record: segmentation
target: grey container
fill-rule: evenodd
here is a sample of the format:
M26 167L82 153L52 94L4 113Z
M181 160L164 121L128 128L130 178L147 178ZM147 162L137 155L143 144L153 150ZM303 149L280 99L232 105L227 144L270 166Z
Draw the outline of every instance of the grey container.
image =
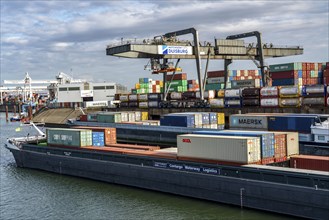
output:
M268 130L268 116L264 115L248 115L234 114L229 116L229 125L230 129L234 128L241 129L247 128L249 129L264 130Z
M177 135L177 146L178 150L177 155L180 157L186 157L203 159L232 162L242 164L258 163L261 159L259 138L255 137L228 136L207 135L185 134L187 135Z
M48 144L52 145L65 146L81 147L82 146L91 146L92 144L92 130L84 129L74 129L54 128L49 128L46 130L47 140Z

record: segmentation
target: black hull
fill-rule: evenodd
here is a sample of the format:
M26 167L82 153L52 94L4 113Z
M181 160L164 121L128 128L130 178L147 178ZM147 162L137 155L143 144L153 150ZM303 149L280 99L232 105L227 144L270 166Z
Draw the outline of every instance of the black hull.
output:
M18 149L9 148L13 154L18 166L85 178L130 186L202 199L229 204L262 210L284 214L300 217L316 219L329 219L329 190L325 189L317 189L310 187L297 186L278 183L261 181L217 175L210 175L198 173L173 170L147 166L100 160L50 154Z

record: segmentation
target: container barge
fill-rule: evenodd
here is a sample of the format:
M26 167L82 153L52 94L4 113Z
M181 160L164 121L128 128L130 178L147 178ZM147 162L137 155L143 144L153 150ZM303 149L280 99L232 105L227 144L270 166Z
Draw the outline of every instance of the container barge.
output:
M62 129L47 129L47 135L8 139L6 146L12 153L18 167L37 169L65 175L69 175L152 190L250 208L285 214L298 217L317 219L327 219L329 215L329 177L328 172L277 167L270 167L252 164L261 158L260 137L238 136L227 139L228 136L196 134L177 135L178 147L168 149L148 148L135 146L130 149L128 143L124 146L116 145L112 143L108 147L88 146L93 144L93 137L90 131L76 128L69 129L69 133ZM205 139L211 139L211 144L203 146ZM221 143L223 147L220 152L214 146ZM226 145L230 140L236 142L235 146ZM245 151L237 151L239 145ZM226 164L218 160L226 160ZM249 151L255 152L250 156ZM201 145L207 149L202 150ZM73 138L61 138L65 136ZM226 154L227 158L221 155Z

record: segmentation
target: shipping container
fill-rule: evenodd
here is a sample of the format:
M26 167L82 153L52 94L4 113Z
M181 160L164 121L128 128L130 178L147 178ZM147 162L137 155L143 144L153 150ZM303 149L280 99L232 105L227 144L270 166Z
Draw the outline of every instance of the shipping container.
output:
M292 70L288 71L284 71L276 72L271 72L270 75L271 79L291 79L298 78L298 71ZM297 75L295 74L297 71Z
M158 108L159 106L159 101L149 101L148 103L148 107L151 108Z
M225 82L224 79L226 78L222 77L216 77L212 78L208 78L207 80L207 84L215 84L224 83Z
M263 97L278 97L279 93L278 88L277 86L272 86L270 87L264 87L260 89L260 95Z
M138 95L136 94L130 94L128 97L129 101L137 101L138 99Z
M250 99L243 99L242 102L242 106L259 106L260 104L260 99L258 98L254 98Z
M240 98L241 95L240 92L242 90L238 89L226 89L225 92L225 98Z
M129 101L128 106L128 107L133 108L137 108L139 106L139 102L135 101Z
M303 169L316 170L322 171L329 172L329 157L325 156L305 155L295 155L290 158L290 167L293 168Z
M138 99L140 101L148 101L148 94L139 94Z
M210 108L223 108L225 107L224 100L223 98L219 98L217 99L209 99Z
M159 101L163 99L163 94L159 93L149 93L148 96L148 100L151 101L151 100L154 101Z
M245 98L246 97L259 97L260 95L260 88L244 88L241 93L241 96Z
M169 74L167 74L166 79L166 81L175 80L187 80L187 74L185 73L176 73L175 75Z
M259 88L260 86L260 80L258 79L246 79L244 80L232 80L231 83L231 88L233 89L249 87L254 87Z
M303 97L302 102L303 107L304 105L315 106L325 106L326 102L325 97Z
M91 146L92 144L92 130L82 129L74 129L54 128L47 128L46 130L47 142L49 145L64 146L80 147L83 146Z
M170 115L165 115L160 118L160 125L163 126L170 126L187 127L195 127L195 119L194 115L187 114L185 115L172 115L168 114Z
M298 132L279 132L275 131L274 134L284 134L286 137L286 152L287 158L288 158L293 155L298 155L299 153L299 136Z
M138 105L139 108L148 108L148 103L150 103L146 101L144 102L139 102Z
M278 116L272 116L268 117L268 130L271 131L295 131L305 133L311 133L311 125L315 123L320 121L320 120L317 116L313 115L288 115L280 116L276 115Z
M282 107L299 107L301 104L300 98L280 98L279 101L279 106Z
M251 137L243 137L235 136L237 137L225 136L202 135L190 134L185 135L177 135L177 157L188 157L221 161L227 161L241 164L245 164L256 163L260 161L260 149L259 138Z
M105 141L104 132L94 132L93 130L92 135L92 146L97 146L101 147L105 145Z
M281 86L279 90L279 96L282 97L299 97L300 93L299 91L299 87L297 86Z
M173 100L182 100L182 93L178 92L171 92L170 95L170 99Z
M279 99L277 98L261 98L260 101L260 106L265 107L278 107L279 105Z
M254 129L263 130L267 130L268 128L268 116L264 115L265 116L255 115L251 115L235 114L231 114L229 118L229 125L230 129L235 128L241 129L242 128Z
M199 131L193 132L193 134L208 135L230 136L240 136L251 137L255 137L259 138L259 143L261 147L261 159L268 158L273 158L275 154L275 136L273 133L267 132L250 131L230 130L222 130L220 131Z
M221 70L217 71L208 71L207 73L207 77L210 78L219 77L223 77L225 76L225 72L224 70Z
M217 112L217 124L220 125L225 125L225 115L226 114L222 113Z
M286 71L297 70L302 70L302 63L300 62L297 62L293 63L288 63L282 64L270 65L269 68L270 66L270 71L271 73L276 72Z
M237 100L231 99L227 100L225 100L225 107L241 107L241 100L239 99Z
M122 94L121 96L120 94L119 100L122 102L128 102L129 100L129 95L127 94Z
M305 96L325 96L326 92L326 87L323 85L304 85L302 88L302 95Z
M122 120L121 113L103 112L105 113L98 113L97 116L97 121L103 123L120 123Z
M272 86L283 86L294 85L295 83L295 79L272 79Z

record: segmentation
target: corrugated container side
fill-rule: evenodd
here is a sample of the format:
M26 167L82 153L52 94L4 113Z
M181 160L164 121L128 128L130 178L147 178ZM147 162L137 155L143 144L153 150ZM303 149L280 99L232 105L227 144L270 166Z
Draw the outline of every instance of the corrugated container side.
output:
M254 129L267 130L268 128L268 121L267 116L262 116L258 115L256 116L250 115L246 115L232 114L234 115L230 115L230 117L229 124L230 128L249 128Z
M220 125L224 125L225 123L225 113L221 113L217 112L217 124Z
M225 104L224 103L224 99L222 98L218 98L220 99L209 99L209 104L211 108L224 108Z
M53 145L71 146L76 147L87 146L91 146L92 144L92 132L91 130L81 129L67 129L59 128L61 129L55 128L47 128L46 132L47 136L47 140L48 144Z
M274 135L275 139L275 146L274 148L275 158L282 158L287 156L286 149L287 144L286 141L286 135L284 134L277 134L277 133Z
M93 131L92 134L92 146L103 146L105 145L105 141L104 132L97 132Z
M298 132L276 132L278 131L272 133L277 134L282 134L286 135L286 152L287 158L288 158L293 155L298 155L299 153L299 137Z
M293 168L306 169L313 170L317 170L322 171L329 172L329 157L323 156L299 155L295 155L290 158L290 167Z
M196 135L191 134L187 135L177 135L177 146L178 150L177 155L180 157L185 157L205 159L213 160L234 162L244 164L255 163L260 161L260 147L257 143L257 138L249 137L240 137L222 136L200 135Z

